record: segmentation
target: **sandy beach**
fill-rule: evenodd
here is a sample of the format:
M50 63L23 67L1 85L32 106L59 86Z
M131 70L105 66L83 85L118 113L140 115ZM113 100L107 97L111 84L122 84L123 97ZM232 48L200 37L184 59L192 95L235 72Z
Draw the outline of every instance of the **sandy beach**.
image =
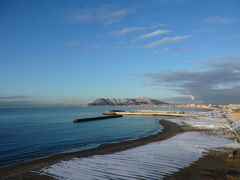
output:
M90 179L116 179L120 178L127 179L240 179L240 147L239 143L233 141L231 136L223 131L226 125L225 120L220 118L219 111L213 111L212 114L204 111L205 118L198 119L188 118L164 118L158 122L164 127L162 132L137 139L108 144L104 144L96 148L79 152L54 155L54 156L25 163L14 165L0 169L0 176L3 179L72 179Z
M125 141L117 143L107 144L102 145L97 148L84 151L64 154L60 154L47 158L36 160L29 162L15 165L0 169L0 177L7 179L53 179L50 177L31 172L32 171L37 171L44 167L49 166L58 162L62 160L69 160L75 157L86 157L95 155L108 154L124 150L129 149L147 144L151 142L159 141L167 139L176 135L177 134L182 133L192 129L188 126L184 126L182 127L174 123L164 120L160 120L160 124L164 126L163 131L157 134L133 140Z
M174 179L191 179L200 180L204 179L213 180L239 180L240 178L240 149L226 149L225 153L217 151L210 151L205 155L197 161L188 167L184 168L177 172L171 175L165 177L163 178L167 180ZM232 154L234 155L230 158L229 155L233 155Z

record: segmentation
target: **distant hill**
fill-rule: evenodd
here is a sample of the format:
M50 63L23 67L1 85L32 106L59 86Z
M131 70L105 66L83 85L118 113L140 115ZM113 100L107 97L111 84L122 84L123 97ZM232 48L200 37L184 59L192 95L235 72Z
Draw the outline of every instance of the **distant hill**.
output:
M168 104L168 103L158 100L152 99L145 97L140 97L142 98L128 99L127 98L121 99L106 99L102 98L94 100L93 102L88 104L88 106L152 106L159 105Z

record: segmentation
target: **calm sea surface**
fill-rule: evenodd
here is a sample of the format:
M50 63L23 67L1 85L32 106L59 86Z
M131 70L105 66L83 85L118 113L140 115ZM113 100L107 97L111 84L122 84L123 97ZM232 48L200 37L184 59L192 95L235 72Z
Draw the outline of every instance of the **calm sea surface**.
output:
M16 163L43 157L59 153L70 152L92 148L104 143L136 138L159 132L162 128L158 122L162 117L126 117L79 123L72 123L72 120L79 118L99 116L106 110L110 110L113 108L91 108L69 107L57 108L32 108L4 109L0 109L0 167ZM140 108L122 108L125 110L142 109Z

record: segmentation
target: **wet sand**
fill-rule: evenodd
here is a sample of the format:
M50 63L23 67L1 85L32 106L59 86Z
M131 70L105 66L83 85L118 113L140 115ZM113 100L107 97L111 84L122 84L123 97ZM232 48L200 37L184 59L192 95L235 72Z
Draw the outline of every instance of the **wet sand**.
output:
M188 167L184 168L177 172L171 175L164 178L166 180L176 179L187 180L240 180L240 149L227 149L228 152L223 153L215 151L211 151L194 163Z
M56 163L62 160L69 160L75 157L85 157L94 155L109 154L133 148L147 144L152 142L161 141L172 137L180 133L195 130L189 126L181 126L169 121L165 120L160 120L159 123L164 127L162 131L157 134L151 135L137 139L124 141L115 143L108 144L104 144L96 148L88 150L77 152L63 154L59 154L46 158L35 160L28 162L14 165L0 169L0 177L5 180L12 179L20 179L29 180L38 179L42 180L53 179L50 177L46 176L35 173L30 171L37 171L45 167Z

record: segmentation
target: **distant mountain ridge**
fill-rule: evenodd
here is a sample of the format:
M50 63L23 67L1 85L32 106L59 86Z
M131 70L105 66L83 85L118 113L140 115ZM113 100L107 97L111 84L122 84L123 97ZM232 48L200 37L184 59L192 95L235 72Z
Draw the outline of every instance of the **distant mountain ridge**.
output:
M127 99L129 98L117 99L113 98L113 99L100 98L95 100L91 103L88 104L88 106L150 106L159 105L168 104L168 103L158 100L152 99L145 97L140 97L142 98Z

